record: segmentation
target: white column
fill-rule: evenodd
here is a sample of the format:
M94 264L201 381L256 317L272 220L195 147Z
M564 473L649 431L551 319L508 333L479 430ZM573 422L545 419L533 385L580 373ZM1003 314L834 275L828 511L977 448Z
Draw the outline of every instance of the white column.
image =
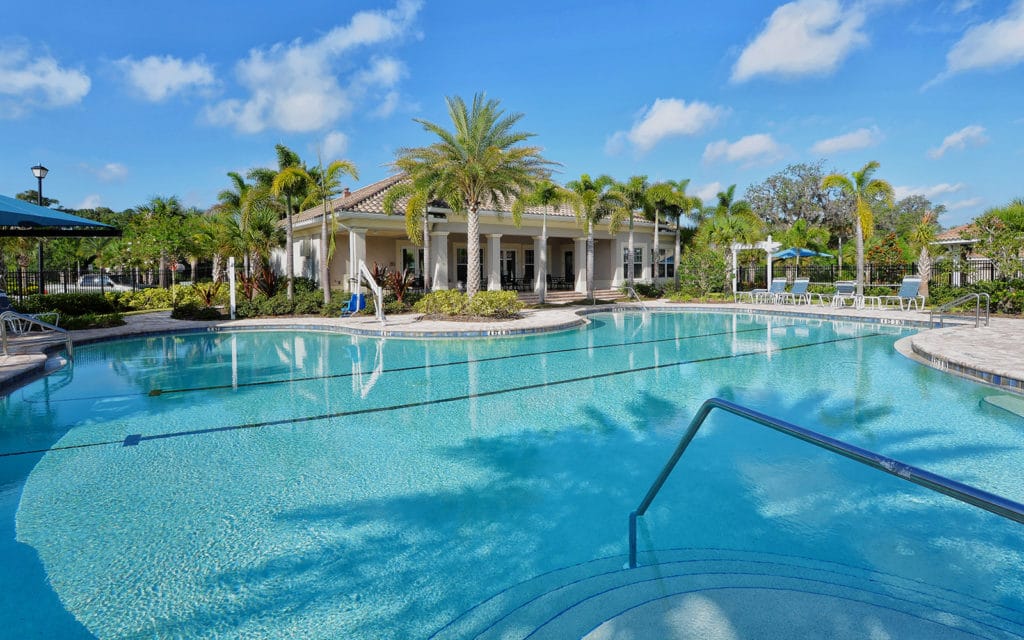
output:
M734 244L732 248L732 292L735 298L737 291L737 279L738 257L738 250L736 245Z
M547 249L546 236L533 236L534 244L535 280L534 290L537 294L543 302L547 288Z
M586 269L587 260L586 253L586 237L575 237L574 260L574 267L576 270L575 285L574 290L579 293L586 293L587 274ZM596 265L597 261L596 253L597 241L595 238L594 259L595 266L593 270L597 271ZM595 289L598 287L595 279Z
M500 253L500 240L503 234L487 234L488 242L488 290L495 291L501 290Z
M771 282L773 277L772 268L772 248L773 244L771 234L767 238L766 250L767 256L766 281L766 288L770 288Z
M448 265L448 238L449 232L445 231L432 231L430 235L432 247L431 250L431 290L448 289L449 282Z
M349 292L358 292L359 262L366 260L366 229L349 228L349 265L348 288Z

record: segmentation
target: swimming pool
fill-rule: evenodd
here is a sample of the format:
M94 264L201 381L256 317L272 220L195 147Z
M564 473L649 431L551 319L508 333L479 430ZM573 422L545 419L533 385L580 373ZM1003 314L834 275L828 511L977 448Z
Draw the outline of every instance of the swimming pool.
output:
M580 330L524 338L438 341L380 340L311 332L205 333L155 337L79 347L75 365L17 390L1 404L0 471L3 475L0 634L12 637L268 637L339 638L500 637L510 629L548 626L534 637L615 637L605 621L613 613L649 613L654 591L673 612L696 610L716 629L759 624L744 598L825 610L838 601L896 635L914 621L952 636L1010 637L1024 632L1024 536L1018 526L730 417L713 416L646 517L640 533L644 567L623 579L627 520L703 399L717 395L1018 501L1024 500L1024 419L981 401L998 392L918 365L893 352L900 328L757 315L607 313ZM592 603L605 617L564 614L568 601Z

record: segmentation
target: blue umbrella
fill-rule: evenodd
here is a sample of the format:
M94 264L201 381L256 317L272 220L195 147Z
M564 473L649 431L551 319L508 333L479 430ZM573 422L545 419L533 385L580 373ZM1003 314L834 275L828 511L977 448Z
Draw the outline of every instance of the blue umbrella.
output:
M802 248L789 248L773 254L773 258L780 259L788 259L796 257L799 251L799 257L811 257L815 256L826 257L832 257L831 254L817 252L810 249Z
M2 195L0 195L0 236L101 236L122 235L119 229L98 222Z

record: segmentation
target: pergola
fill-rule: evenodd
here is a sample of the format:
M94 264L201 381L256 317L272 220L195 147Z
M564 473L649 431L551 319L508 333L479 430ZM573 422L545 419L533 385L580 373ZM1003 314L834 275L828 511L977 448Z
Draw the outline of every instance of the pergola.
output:
M767 267L767 281L770 283L772 279L772 254L781 247L781 243L772 241L770 234L765 241L761 241L753 244L746 244L734 243L731 248L732 258L732 291L735 297L737 290L738 252L743 250L760 249L766 251Z

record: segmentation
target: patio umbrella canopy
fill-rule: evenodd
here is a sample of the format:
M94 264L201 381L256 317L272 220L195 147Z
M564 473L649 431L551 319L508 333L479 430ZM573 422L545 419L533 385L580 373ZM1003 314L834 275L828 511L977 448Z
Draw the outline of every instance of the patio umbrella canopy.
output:
M68 237L121 236L121 231L117 228L84 218L51 209L6 196L0 195L0 237Z
M799 257L812 257L816 256L825 257L832 257L831 254L817 252L810 249L802 248L788 248L772 255L774 259L790 259L796 257L799 252Z

